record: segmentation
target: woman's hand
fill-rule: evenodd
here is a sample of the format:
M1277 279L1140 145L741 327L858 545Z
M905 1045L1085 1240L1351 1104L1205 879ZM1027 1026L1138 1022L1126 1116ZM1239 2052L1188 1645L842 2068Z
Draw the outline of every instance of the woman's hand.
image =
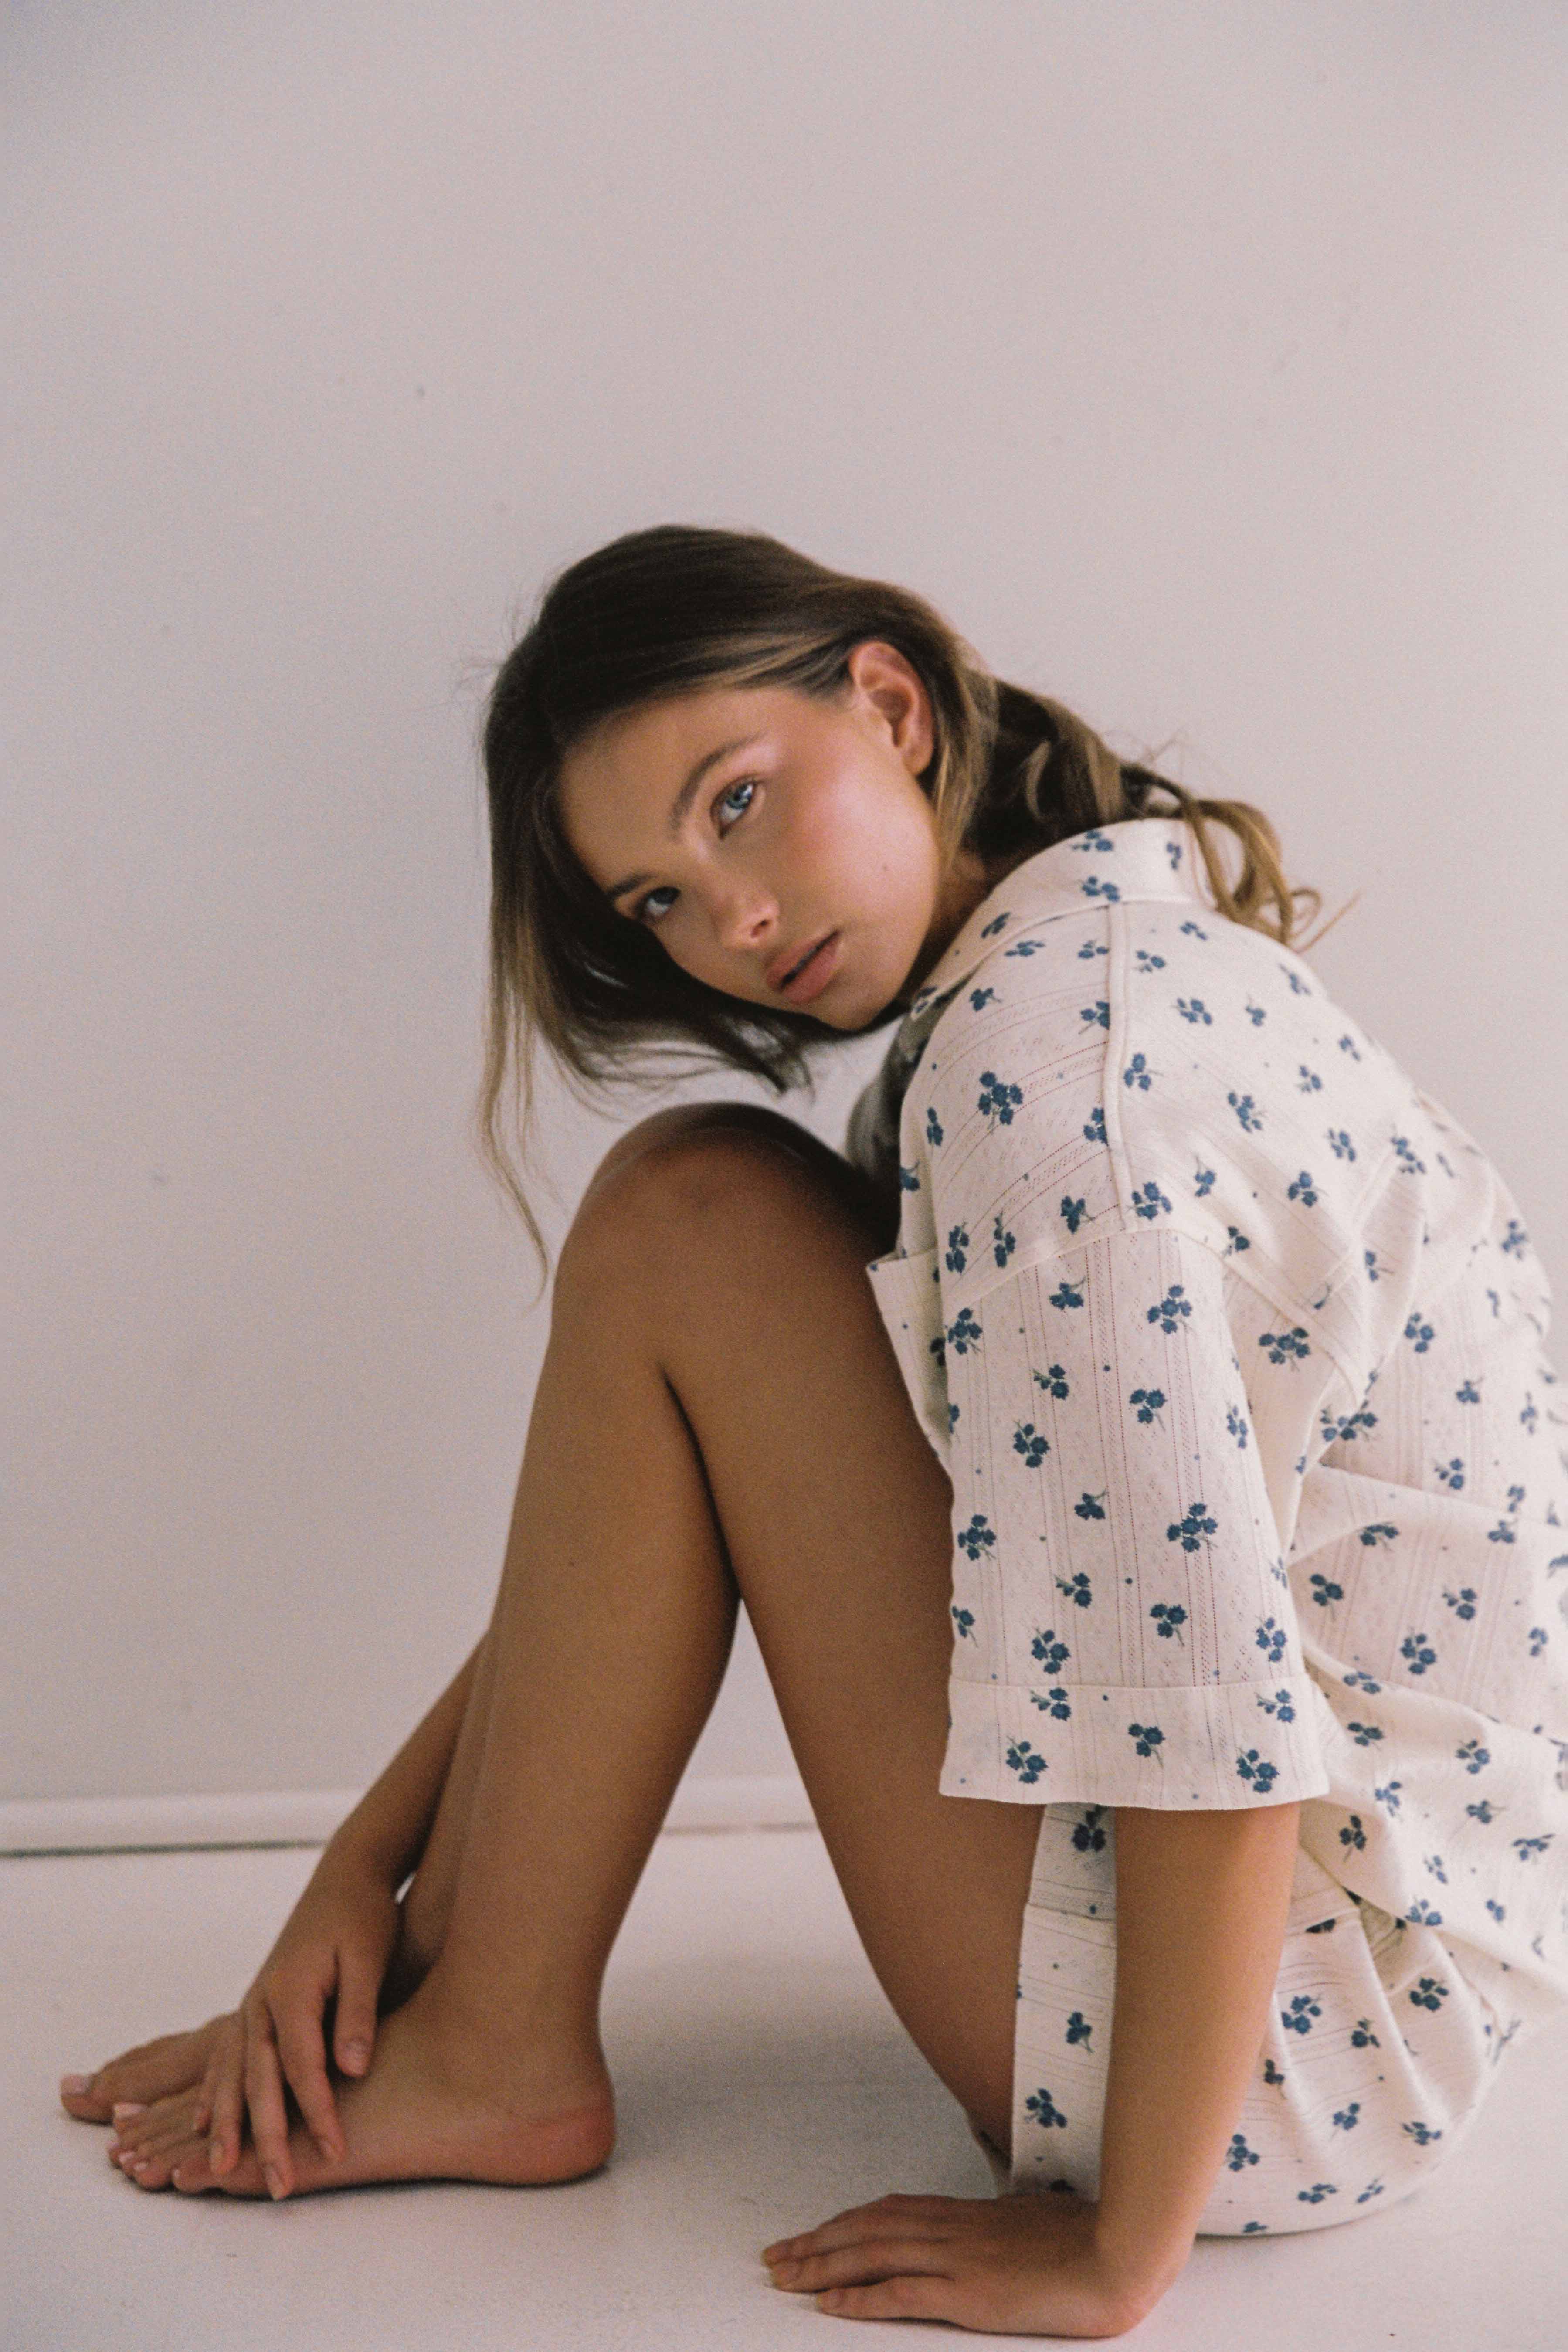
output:
M218 2186L238 2166L248 2109L249 2136L272 2197L286 2197L295 2183L289 2151L289 2093L329 2165L344 2155L345 2144L327 2066L327 2011L331 2005L331 2061L342 2074L365 2074L376 2039L376 2003L400 1923L396 1895L386 1872L353 1850L329 1846L241 2005L194 2034L175 2034L146 2050L146 2095L132 2105L113 2102L114 2139L107 2152L142 2188L168 2188L173 2158L195 2140L207 2140L207 2163Z
M325 2013L333 2003L332 2055L342 2074L363 2074L375 2040L379 1993L394 2007L412 1991L422 1971L418 1956L405 1948L395 1954L394 1984L385 1981L401 1927L396 1888L418 1863L436 1814L487 1642L488 1633L334 1836L239 2011L124 2053L90 2075L66 2075L59 2093L67 2110L82 2121L114 2122L120 2136L110 2152L123 2164L135 2149L209 2136L209 2161L218 2174L234 2169L247 2104L258 2156L268 2157L282 2189L293 2185L287 2144L286 2088L291 2089L316 2142L331 2158L343 2146L326 2065ZM145 2174L162 2182L168 2174L154 2165Z
M341 2074L363 2075L369 2067L376 2032L378 1998L399 1929L399 1908L388 1873L352 1849L329 1846L237 2011L214 2019L195 2032L171 2036L118 2059L91 2079L87 2094L61 2095L74 2114L116 2124L110 2158L143 2186L167 2186L171 2151L205 2137L211 2171L219 2181L239 2163L247 2108L251 2139L274 2196L294 2186L289 2150L289 2092L327 2160L339 2158L345 2149L328 2070L326 2013L331 2006L331 2057Z
M287 2095L290 2090L308 2130L329 2162L346 2152L328 2072L326 2014L331 2005L331 2058L341 2074L361 2076L369 2069L375 2039L378 1997L400 1927L396 1892L383 1870L330 1846L237 2011L212 2048L197 2112L205 2112L211 2168L221 2179L238 2160L247 2110L255 2150L274 2196L292 2188Z
M775 2242L763 2252L775 2286L818 2294L820 2309L850 2318L934 2318L987 2333L1099 2338L1125 2333L1143 2317L1164 2289L1140 2288L1115 2273L1096 2242L1097 2207L1068 2191L981 2200L895 2194L838 2215L814 2231Z

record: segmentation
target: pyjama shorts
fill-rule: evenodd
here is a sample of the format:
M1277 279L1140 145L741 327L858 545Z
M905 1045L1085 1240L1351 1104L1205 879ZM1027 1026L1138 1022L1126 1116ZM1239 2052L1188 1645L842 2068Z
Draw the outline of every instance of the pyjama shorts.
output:
M1350 1894L1300 1847L1276 1994L1257 2065L1198 2233L1222 2236L1301 2231L1334 2225L1415 2192L1454 2149L1479 2111L1508 2039L1498 2011L1433 1928L1402 1922ZM1022 1934L1014 2063L1012 2168L986 2149L999 2189L1043 2194L1061 2185L1097 2200L1115 1974L1114 1811L1111 1808L1065 1804L1044 1807Z

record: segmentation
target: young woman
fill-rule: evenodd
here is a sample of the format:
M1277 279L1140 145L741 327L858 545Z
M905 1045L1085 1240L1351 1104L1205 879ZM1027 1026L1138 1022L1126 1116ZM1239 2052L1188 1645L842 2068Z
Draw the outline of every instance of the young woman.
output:
M721 1676L743 1598L856 1927L891 2003L988 2149L1002 2197L884 2199L765 2250L774 2282L853 2316L931 2316L982 2329L1093 2337L1134 2326L1181 2273L1196 2234L1308 2230L1375 2210L1418 2188L1474 2119L1500 2054L1567 2000L1568 1691L1562 1666L1562 1419L1544 1349L1551 1292L1503 1184L1478 1148L1323 992L1292 942L1296 908L1267 818L1123 765L1062 706L1000 681L920 597L825 569L764 536L666 527L622 538L560 575L495 681L485 740L493 841L491 1032L481 1131L538 1243L501 1128L510 1101L527 1145L533 1042L591 1083L685 1043L787 1088L838 1038L901 1023L840 1155L761 1106L683 1107L643 1119L605 1158L565 1239L495 1612L478 1649L335 1837L239 2010L65 2082L71 2114L117 2125L112 2157L142 2188L275 2195L389 2178L568 2180L609 2158L615 2120L596 2004L616 1930ZM1213 824L1240 838L1241 877L1227 880Z

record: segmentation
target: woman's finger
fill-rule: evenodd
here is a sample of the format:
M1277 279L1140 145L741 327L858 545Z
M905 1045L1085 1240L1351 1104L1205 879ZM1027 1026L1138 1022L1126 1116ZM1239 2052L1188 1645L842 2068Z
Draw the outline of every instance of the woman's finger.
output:
M374 2043L381 1976L356 1950L347 1948L340 1952L333 2048L336 2065L345 2075L359 2076L368 2071Z
M238 2030L226 2038L215 2054L204 2084L204 2095L209 2106L208 2140L208 2162L215 2176L231 2171L238 2160L245 2117L244 2030Z
M921 2236L948 2235L957 2224L959 2200L935 2196L925 2197L895 2193L870 2204L847 2210L810 2231L778 2241L763 2251L764 2263L860 2242L873 2236L888 2236L892 2231Z
M274 2035L274 2022L264 2000L247 2003L244 2072L246 2099L256 2151L270 2194L276 2199L287 2195L293 2185L285 2093Z
M774 2266L773 2284L793 2292L818 2292L827 2288L921 2275L952 2277L951 2249L931 2240L889 2236L836 2248Z
M910 2275L870 2285L840 2287L824 2292L818 2307L830 2315L860 2320L909 2318L953 2319L953 2284L945 2278Z
M285 2077L295 2096L305 2124L327 2161L338 2161L346 2150L326 2069L320 2007L312 2012L293 2001L274 2012L279 2058Z

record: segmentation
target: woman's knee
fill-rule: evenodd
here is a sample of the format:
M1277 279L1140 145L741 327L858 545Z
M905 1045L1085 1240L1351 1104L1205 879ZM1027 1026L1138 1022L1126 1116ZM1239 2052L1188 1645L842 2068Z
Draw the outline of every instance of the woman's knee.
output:
M656 1112L617 1139L591 1178L562 1252L562 1265L618 1254L629 1244L634 1255L657 1244L658 1256L667 1258L679 1234L689 1231L708 1247L763 1232L790 1218L829 1218L843 1224L868 1257L877 1244L877 1218L869 1187L857 1170L805 1129L765 1106L725 1102L676 1106Z
M716 1142L730 1136L767 1132L770 1127L786 1127L792 1124L762 1106L723 1102L677 1105L654 1112L624 1132L605 1154L589 1182L581 1205L585 1208L606 1185L634 1167L661 1178L692 1157L710 1152Z

